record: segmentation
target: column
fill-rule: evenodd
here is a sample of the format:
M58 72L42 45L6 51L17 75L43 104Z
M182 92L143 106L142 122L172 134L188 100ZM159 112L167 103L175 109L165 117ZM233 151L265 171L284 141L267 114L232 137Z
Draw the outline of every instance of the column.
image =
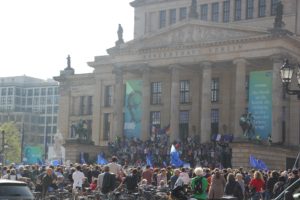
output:
M246 90L245 86L246 78L246 69L247 61L242 58L238 58L240 59L235 59L233 62L234 65L236 65L235 71L234 100L233 122L234 138L242 138L242 130L239 124L239 120L241 116L241 115L245 113L246 103L245 104L246 96Z
M123 73L122 69L118 68L115 68L113 72L115 75L115 82L114 95L113 120L112 134L110 138L110 140L115 140L116 137L119 136L121 137L123 134Z
M230 17L229 22L234 22L235 20L235 1L230 1Z
M146 66L144 66L142 70L142 79L143 83L142 98L142 108L141 135L141 139L144 141L148 139L150 135L149 131L150 129L150 124L149 126L150 118L150 113L149 109L150 103L150 71L148 67Z
M273 57L272 55L273 67L272 88L272 135L271 135L273 143L277 143L282 142L282 93L283 89L282 88L282 84L280 76L280 69L282 65L283 59L281 55L274 55Z
M104 133L103 132L101 128L102 121L101 123L101 105L103 105L101 99L101 94L102 86L100 77L96 76L96 82L95 93L93 97L93 114L92 133L92 141L94 141L95 145L99 145L100 143L100 138L102 139L103 137L99 135Z
M246 14L247 2L245 1L241 1L241 20L245 20L246 18Z
M178 65L172 65L174 66L170 66L171 70L171 99L170 118L170 127L171 133L170 138L170 142L172 142L175 140L179 140L179 96L179 74L180 70Z
M290 95L290 100L289 119L284 120L286 121L286 129L285 144L294 146L299 145L299 143L300 137L299 139L300 129L299 125L300 123L300 102L298 98L297 100L297 95L292 95L291 97Z
M203 64L202 77L202 82L201 101L201 115L200 113L201 119L201 134L200 132L201 143L209 142L210 141L211 127L211 76L212 72L211 65L213 65L209 62L204 62Z
M71 95L71 90L66 82L60 81L59 92L60 98L59 96L59 101L58 120L57 119L58 126L58 130L62 133L64 140L65 142L66 140L66 139L70 138L71 129L70 116L70 109L72 105L74 102L70 101L72 100Z

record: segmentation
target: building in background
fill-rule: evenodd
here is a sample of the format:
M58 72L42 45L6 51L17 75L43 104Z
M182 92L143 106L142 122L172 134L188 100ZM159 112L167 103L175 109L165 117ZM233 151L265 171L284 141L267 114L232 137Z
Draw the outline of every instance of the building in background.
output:
M274 0L137 0L130 3L135 8L134 27L134 40L123 43L121 28L116 35L117 40L115 46L107 50L108 55L97 56L87 64L95 70L92 74L74 74L74 70L68 66L55 80L60 81L61 97L60 95L59 127L65 139L75 137L72 127L81 120L88 121L88 129L96 146L103 146L119 137L137 137L144 140L150 138L153 130L167 128L172 140L183 140L189 136L196 136L201 143L210 142L213 134L233 134L235 141L243 141L244 137L239 122L240 117L248 110L252 112L257 123L255 127L260 128L255 137L265 141L270 136L273 142L281 146L296 146L300 144L300 117L299 100L295 97L283 95L279 71L285 57L295 63L300 60L300 0L282 0L283 8L278 6L280 1ZM274 150L257 148L247 144L246 146L233 146L233 162L236 167L248 165L247 155L256 151L274 166L284 168L288 156L292 152L279 150L280 155L273 155ZM277 160L269 160L276 156ZM241 152L241 147L246 149Z
M7 77L0 77L0 123L11 122L15 122L21 133L24 132L24 147L27 146L42 145L43 148L47 140L47 144L53 144L53 137L57 131L58 101L59 101L58 82L51 80L45 80L31 77L25 76Z

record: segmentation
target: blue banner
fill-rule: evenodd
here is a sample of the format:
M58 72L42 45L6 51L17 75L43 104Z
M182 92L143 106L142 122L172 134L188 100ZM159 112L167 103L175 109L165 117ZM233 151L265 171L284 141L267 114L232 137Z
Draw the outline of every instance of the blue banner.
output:
M272 71L256 71L250 73L249 88L249 106L248 110L252 115L254 122L256 138L263 139L267 139L270 134L271 136L272 128Z
M124 135L128 138L136 137L134 138L140 138L141 134L141 127L142 107L142 80L130 80L126 82L126 91L125 112Z

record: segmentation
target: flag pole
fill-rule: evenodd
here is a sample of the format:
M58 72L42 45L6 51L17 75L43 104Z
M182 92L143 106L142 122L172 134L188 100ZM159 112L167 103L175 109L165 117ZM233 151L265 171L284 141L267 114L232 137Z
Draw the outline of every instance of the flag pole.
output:
M293 169L296 169L296 166L298 162L300 154L300 152L299 152L296 159L294 164Z

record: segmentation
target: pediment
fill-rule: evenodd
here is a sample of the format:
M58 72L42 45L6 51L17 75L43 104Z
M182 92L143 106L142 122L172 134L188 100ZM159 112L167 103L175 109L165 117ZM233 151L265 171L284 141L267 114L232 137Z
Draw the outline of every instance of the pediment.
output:
M247 27L234 25L224 24L218 24L214 25L206 23L200 22L193 22L187 23L186 23L160 30L159 32L154 33L146 35L142 38L137 41L134 40L123 47L131 47L139 49L143 48L164 47L169 47L183 45L207 43L214 42L218 42L230 40L234 40L268 34L268 30L258 30L254 28Z

